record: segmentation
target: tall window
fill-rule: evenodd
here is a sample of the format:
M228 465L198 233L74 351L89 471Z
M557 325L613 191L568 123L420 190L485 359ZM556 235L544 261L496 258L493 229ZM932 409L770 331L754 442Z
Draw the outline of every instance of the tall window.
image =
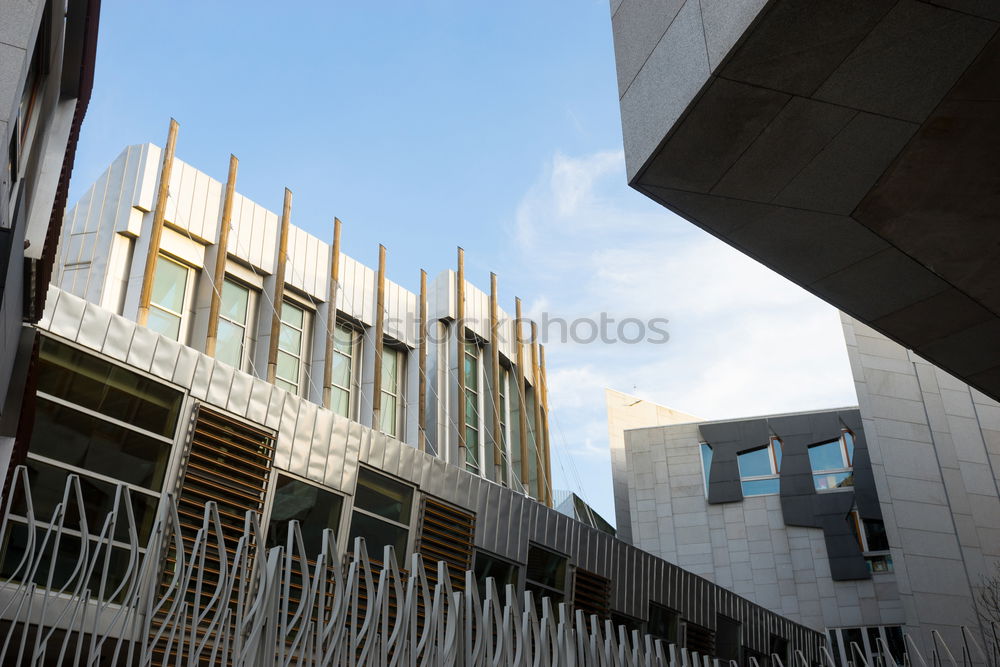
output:
M509 408L508 395L509 371L501 365L499 376L497 380L499 400L498 446L500 447L501 457L500 483L505 486L509 486L510 464L510 440L508 432L510 421L508 412Z
M533 600L537 608L541 609L541 599L548 596L552 601L554 606L563 600L566 582L567 560L564 556L534 545L529 546L525 588L533 593Z
M493 578L498 593L504 600L506 586L510 585L517 586L520 568L515 564L482 551L476 550L475 555L474 571L481 600L485 599L487 578Z
M657 603L649 602L649 609L648 633L669 643L678 643L679 614L675 611Z
M862 519L857 510L852 510L848 517L848 522L862 552L870 573L885 573L893 571L893 564L885 526L883 520L869 519Z
M380 417L380 430L390 436L399 437L403 420L402 391L405 359L403 351L389 346L383 346L381 378Z
M302 394L307 380L306 355L307 335L306 324L307 314L304 309L288 301L282 302L278 347L276 375L276 384L293 393Z
M151 329L174 340L184 342L186 317L185 306L188 301L188 296L191 269L160 254L157 260L152 287L147 325Z
M73 498L65 509L66 540L60 544L60 552L71 553L80 548L80 513L86 518L90 534L98 533L107 513L119 506L119 521L110 555L112 580L126 570L130 551L118 483L128 486L140 547L144 547L151 531L169 461L183 395L178 391L48 337L42 337L39 350L37 403L33 430L25 463L30 481L35 517L39 522L36 535L40 545L56 506L63 501L65 485L69 474L79 475L83 506L78 508ZM0 575L9 575L17 564L28 535L27 508L22 498L12 498L11 530ZM72 572L57 566L56 587ZM39 579L43 584L48 572L40 567ZM96 573L92 583L95 596L100 573Z
M343 416L351 418L355 416L355 360L359 336L356 330L344 324L337 323L333 332L333 345L331 410Z
M481 442L482 422L481 415L480 370L481 366L479 354L480 350L477 344L471 341L466 341L464 354L465 374L465 432L466 454L466 469L476 474L481 474Z
M323 549L323 531L328 528L332 529L337 537L343 503L343 498L314 484L301 481L283 474L279 474L275 485L266 543L268 548L286 545L289 525L293 520L299 522L304 547L307 557L312 560L316 559Z
M781 443L779 439L773 437L768 445L738 453L738 462L743 496L775 494L779 493L780 485L778 476L781 463Z
M824 491L853 487L853 470L854 436L850 431L844 430L841 437L837 440L810 446L808 452L816 490Z
M368 556L381 561L385 545L393 546L398 561L402 562L406 555L413 496L413 488L366 468L359 468L348 548L353 551L355 537L364 537Z
M704 486L706 497L708 497L710 481L710 473L713 455L713 448L707 443L700 443L700 450L703 472Z
M251 291L246 287L228 279L223 282L221 294L216 349L216 359L242 370L249 354L247 330L251 307Z
M521 444L520 421L520 410L522 409L516 373L512 371L507 372L506 394L508 398L509 432L509 448L511 467L512 488L528 491L525 487L526 481L520 479L521 473Z

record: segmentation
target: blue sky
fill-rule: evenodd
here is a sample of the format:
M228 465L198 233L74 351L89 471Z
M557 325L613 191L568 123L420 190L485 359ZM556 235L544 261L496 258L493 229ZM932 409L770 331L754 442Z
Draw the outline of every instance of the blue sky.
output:
M836 312L831 308L626 187L608 1L602 0L485 3L466 0L419 0L373 3L293 3L276 12L274 3L171 2L157 3L103 0L94 95L81 137L70 201L74 201L126 145L151 141L162 145L171 115L181 123L177 156L223 181L231 152L240 158L238 191L279 212L284 186L294 191L292 222L326 239L334 215L344 220L344 252L374 266L379 242L387 246L390 279L415 289L420 267L434 274L454 265L456 245L465 247L468 278L485 289L490 271L496 271L506 308L520 295L531 313L562 317L668 318L669 343L661 345L573 345L550 341L547 350L552 408L555 486L579 491L601 514L614 521L602 387L609 386L709 419L847 405L856 402Z

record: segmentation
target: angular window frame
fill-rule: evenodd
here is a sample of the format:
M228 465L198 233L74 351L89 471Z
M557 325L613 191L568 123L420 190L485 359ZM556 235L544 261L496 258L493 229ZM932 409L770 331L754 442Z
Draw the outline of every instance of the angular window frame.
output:
M738 452L737 461L740 473L741 491L744 497L775 495L780 494L780 471L782 455L782 444L780 438L772 435L767 444ZM765 475L745 475L739 459L744 455L760 451L765 449L768 453L768 460L770 468L770 473ZM748 492L748 484L754 487L755 483L774 481L778 483L774 490Z
M849 429L842 429L839 439L826 441L810 445L807 449L807 453L817 448L827 446L836 442L839 446L839 451L841 458L841 466L832 468L822 468L818 469L813 466L813 459L811 454L809 458L814 487L817 493L823 493L849 491L853 488L853 468L855 448L854 443L855 436ZM834 487L829 485L829 477L840 478Z
M350 522L348 526L346 552L353 553L354 541L351 536L355 529L355 517L359 514L370 520L382 522L392 527L405 530L406 534L404 549L405 553L395 553L398 564L404 564L413 547L414 533L414 517L418 504L418 490L413 485L374 469L359 465L355 489L350 501ZM407 523L400 522L386 517L373 510L358 506L358 489L362 484L362 475L369 475L386 479L409 490L409 506L406 515ZM381 562L383 553L373 553L370 547L366 544L369 559Z
M284 546L288 535L275 536L272 532L274 501L281 484L282 478L294 483L312 487L338 499L340 504L335 526L327 526L334 530L334 536L338 544L338 548L342 553L343 549L339 542L343 534L342 528L344 524L345 514L348 504L347 499L345 495L331 488L284 470L274 469L268 486L266 514L267 522L263 524L266 528L266 544L270 546L277 544ZM312 563L320 553L308 553L307 547L307 555ZM304 530L302 539L306 539ZM338 558L341 554L335 554Z

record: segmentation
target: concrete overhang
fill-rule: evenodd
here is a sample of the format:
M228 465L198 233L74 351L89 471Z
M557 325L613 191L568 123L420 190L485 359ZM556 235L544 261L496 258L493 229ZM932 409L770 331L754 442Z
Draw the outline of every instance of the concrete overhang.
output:
M1000 19L1000 1L971 0L611 0L628 178L632 187L996 399L1000 399Z

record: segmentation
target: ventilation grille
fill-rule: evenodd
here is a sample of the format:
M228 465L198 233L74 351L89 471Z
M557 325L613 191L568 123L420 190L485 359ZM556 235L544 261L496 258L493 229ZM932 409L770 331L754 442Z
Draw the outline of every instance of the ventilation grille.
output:
M222 530L221 537L212 528L208 532L207 549L202 567L203 588L200 592L193 586L181 592L190 609L202 609L209 604L220 572L219 547L223 547L231 559L234 555L237 542L243 534L246 511L253 511L261 515L274 452L274 439L272 434L200 406L195 417L191 444L177 493L179 528L185 553L190 555L198 531L202 529L205 506L211 500L217 504ZM175 643L169 656L164 654L165 646L162 640L155 648L154 661L172 662L186 655L187 645ZM162 586L166 587L172 578L177 562L176 552L167 552ZM230 604L237 604L238 586L234 586Z
M417 551L421 554L427 566L428 578L434 577L436 583L437 562L442 561L447 563L453 588L457 590L465 590L464 572L472 568L473 543L475 516L468 512L458 509L429 497L424 497L422 506L420 531Z
M694 623L688 622L686 625L686 632L685 647L690 651L695 651L700 655L715 656L715 633L710 629Z
M596 615L601 618L608 618L610 614L610 593L611 583L609 579L585 570L576 569L574 580L573 603L575 608L584 612L587 616Z

